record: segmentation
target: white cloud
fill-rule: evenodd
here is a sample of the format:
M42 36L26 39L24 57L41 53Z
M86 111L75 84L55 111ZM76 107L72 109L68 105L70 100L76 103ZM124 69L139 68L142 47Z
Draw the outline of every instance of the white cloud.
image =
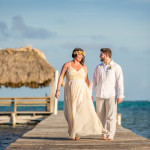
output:
M22 17L18 16L17 16L13 18L13 27L12 29L19 32L20 35L25 38L34 39L44 39L54 37L56 34L57 33L51 32L43 28L40 28L30 27L25 24Z
M7 37L9 39L19 38L26 39L42 39L40 40L44 39L53 38L56 36L56 33L43 28L38 28L27 26L23 20L24 19L20 16L15 16L14 18L13 16L12 23L12 28L10 29L8 28L6 23L1 21L0 24L0 37L1 39L5 39Z
M4 38L8 37L8 28L6 23L2 21L0 21L0 37L3 38L4 36Z

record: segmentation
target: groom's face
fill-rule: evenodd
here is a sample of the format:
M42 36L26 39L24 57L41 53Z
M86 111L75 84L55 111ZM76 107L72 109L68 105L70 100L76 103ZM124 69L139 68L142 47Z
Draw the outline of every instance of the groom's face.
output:
M106 58L106 53L105 55L102 51L100 54L100 59L103 63L104 62Z

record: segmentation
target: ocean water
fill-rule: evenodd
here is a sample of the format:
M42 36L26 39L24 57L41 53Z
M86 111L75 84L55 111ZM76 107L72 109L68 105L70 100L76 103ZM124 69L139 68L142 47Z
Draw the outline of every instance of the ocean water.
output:
M12 126L8 125L1 125L0 128L0 150L3 150L7 147L12 143L14 142L20 137L28 131L32 129L33 128L35 127L32 125L25 125L17 126L13 128Z
M118 105L118 113L121 113L122 115L122 126L129 129L135 133L136 134L144 137L148 139L150 139L150 101L136 101L132 102L128 101L129 102L124 102Z
M150 139L150 101L124 101L123 103L119 104L118 105L118 113L121 113L122 115L122 126L129 129L135 133L136 134L144 137L148 139ZM0 150L3 150L10 145L10 143L14 142L15 141L25 133L30 130L35 126L31 125L19 125L14 128L12 126L8 125L1 125L0 128ZM29 106L30 110L41 111L45 109L45 107L30 107ZM0 111L12 111L13 108L11 107L0 107ZM63 110L63 101L59 101L58 104L58 110ZM19 110L23 109L23 110L27 109L26 107L22 107L17 109ZM96 106L96 102L94 102L94 106Z

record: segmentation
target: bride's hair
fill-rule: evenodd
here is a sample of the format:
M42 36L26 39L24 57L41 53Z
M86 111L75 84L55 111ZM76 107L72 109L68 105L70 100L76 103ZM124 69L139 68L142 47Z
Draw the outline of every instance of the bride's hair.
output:
M72 58L73 58L77 57L77 53L75 53L79 51L82 52L84 54L85 54L84 50L83 50L80 48L75 48L72 53ZM81 65L84 65L85 60L85 56L83 54L83 57L81 61L80 62Z

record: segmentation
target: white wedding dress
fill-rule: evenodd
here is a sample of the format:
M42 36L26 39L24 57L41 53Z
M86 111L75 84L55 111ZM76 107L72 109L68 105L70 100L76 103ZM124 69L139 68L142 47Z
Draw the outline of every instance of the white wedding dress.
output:
M83 67L78 71L77 71L70 65L66 73L66 80L64 92L64 114L66 119L68 123L68 131L70 138L74 138L78 136L94 135L98 135L102 134L103 128L101 123L95 111L95 110L91 97L89 89L86 83L85 82L85 72L83 68Z

